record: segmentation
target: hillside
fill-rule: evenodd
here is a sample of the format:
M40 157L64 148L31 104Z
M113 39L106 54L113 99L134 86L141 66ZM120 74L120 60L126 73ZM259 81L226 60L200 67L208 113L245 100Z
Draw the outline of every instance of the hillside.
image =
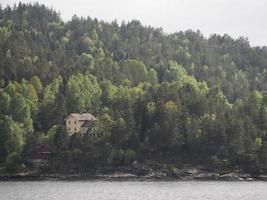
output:
M20 4L11 8L0 8L0 163L10 171L21 171L28 167L27 159L35 149L35 143L47 142L53 155L45 170L50 172L61 171L88 171L93 172L102 167L132 167L152 160L177 166L186 164L206 166L211 169L239 169L255 173L266 172L267 166L267 47L251 47L246 38L241 37L236 40L227 35L212 35L207 39L199 32L188 31L165 34L161 28L145 27L139 21L123 22L119 24L115 21L108 23L97 19L73 17L71 21L63 22L58 13L39 4ZM102 137L96 139L75 135L70 137L63 126L65 117L72 112L78 113L91 112L98 120L92 131Z

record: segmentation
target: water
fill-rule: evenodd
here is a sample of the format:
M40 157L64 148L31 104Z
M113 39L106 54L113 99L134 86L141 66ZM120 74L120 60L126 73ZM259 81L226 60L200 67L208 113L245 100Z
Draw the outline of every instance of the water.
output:
M95 200L174 200L252 200L267 200L267 182L186 182L130 182L126 181L122 182L88 181L75 181L71 182L67 181L43 181L37 182L0 182L0 200Z

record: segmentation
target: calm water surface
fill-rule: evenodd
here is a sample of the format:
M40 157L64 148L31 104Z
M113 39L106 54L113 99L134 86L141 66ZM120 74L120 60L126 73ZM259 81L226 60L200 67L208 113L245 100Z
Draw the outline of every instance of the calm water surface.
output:
M267 182L185 182L116 182L94 181L81 181L67 182L61 181L43 181L39 182L0 182L0 200L80 200L149 200L216 200L267 200Z

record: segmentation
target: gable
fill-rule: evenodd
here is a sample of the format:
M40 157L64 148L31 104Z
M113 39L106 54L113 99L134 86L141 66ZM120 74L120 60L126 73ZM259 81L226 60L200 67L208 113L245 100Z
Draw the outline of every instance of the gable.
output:
M65 117L65 121L66 121L71 118L75 118L77 120L73 115L74 114L70 114L66 119Z

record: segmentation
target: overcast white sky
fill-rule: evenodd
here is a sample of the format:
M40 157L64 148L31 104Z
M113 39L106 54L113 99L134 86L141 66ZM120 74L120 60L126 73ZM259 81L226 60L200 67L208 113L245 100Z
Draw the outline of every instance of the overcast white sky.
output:
M195 30L199 29L206 37L213 33L217 33L222 34L226 33L235 38L242 36L247 37L250 41L251 45L267 46L267 0L38 0L39 3L42 3L60 12L64 21L70 20L74 14L85 17L89 16L104 20L109 22L116 19L120 22L123 20L128 21L134 19L138 19L145 25L151 25L155 27L162 27L166 33L170 33L182 30L186 30L190 29ZM0 2L4 8L7 4L12 5L19 2L18 0L1 0ZM36 0L32 1L25 0L20 2L36 2Z

